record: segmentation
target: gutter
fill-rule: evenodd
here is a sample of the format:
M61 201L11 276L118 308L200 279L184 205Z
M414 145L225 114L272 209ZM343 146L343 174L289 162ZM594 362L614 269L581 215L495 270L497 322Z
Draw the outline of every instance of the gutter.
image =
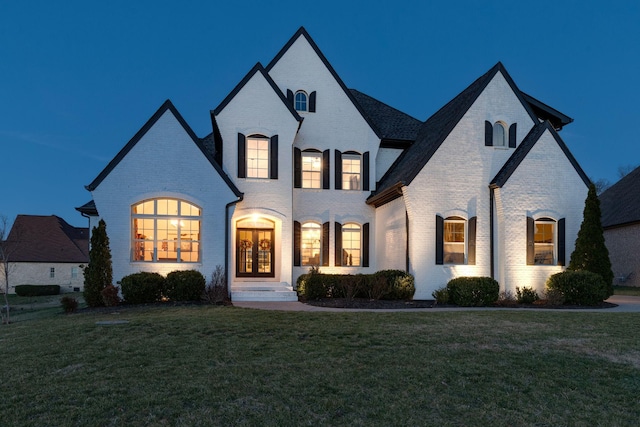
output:
M490 225L490 277L495 280L494 263L495 259L494 252L494 206L493 208L494 200L494 191L496 187L493 185L489 185L490 193L490 209L489 207L490 222L489 227Z
M225 264L224 266L225 278L225 283L227 287L227 290L230 294L229 277L229 255L230 250L229 246L230 242L230 224L229 211L231 207L242 201L243 201L244 195L243 193L240 193L237 200L227 203L225 207L225 256L224 260Z

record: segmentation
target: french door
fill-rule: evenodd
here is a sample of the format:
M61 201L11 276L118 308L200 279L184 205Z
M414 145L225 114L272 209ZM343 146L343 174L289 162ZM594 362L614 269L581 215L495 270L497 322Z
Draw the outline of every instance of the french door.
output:
M261 228L257 229L245 228L238 228L236 238L237 245L236 260L236 273L238 277L274 277L274 230Z

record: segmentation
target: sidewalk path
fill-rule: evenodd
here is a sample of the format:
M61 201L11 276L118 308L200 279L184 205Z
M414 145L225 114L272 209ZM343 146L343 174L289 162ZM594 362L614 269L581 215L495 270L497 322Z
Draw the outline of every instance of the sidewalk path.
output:
M640 313L640 297L630 296L614 295L606 301L618 305L617 307L602 309L603 308L591 309L541 309L519 308L472 307L438 308L397 309L357 309L339 308L319 307L301 303L302 302L236 302L232 304L236 307L265 310L290 311L323 312L360 312L364 311L379 312L431 312L454 311L477 311L500 310L512 310L516 311L535 310L571 312L600 312L604 313L621 312L631 312Z

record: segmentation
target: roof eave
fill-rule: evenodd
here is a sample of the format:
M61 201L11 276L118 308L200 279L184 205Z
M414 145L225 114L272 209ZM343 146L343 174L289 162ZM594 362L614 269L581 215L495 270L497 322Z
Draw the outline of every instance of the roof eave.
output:
M372 194L366 201L367 204L373 206L377 208L386 204L402 196L403 194L402 188L406 185L402 182L399 182L388 188L382 192L377 194Z

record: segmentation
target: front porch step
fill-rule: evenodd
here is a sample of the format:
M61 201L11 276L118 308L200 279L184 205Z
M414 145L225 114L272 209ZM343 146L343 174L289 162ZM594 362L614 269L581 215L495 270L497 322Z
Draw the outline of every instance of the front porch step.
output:
M231 301L279 301L283 302L294 301L298 301L297 294L288 283L268 282L236 282L231 285Z

